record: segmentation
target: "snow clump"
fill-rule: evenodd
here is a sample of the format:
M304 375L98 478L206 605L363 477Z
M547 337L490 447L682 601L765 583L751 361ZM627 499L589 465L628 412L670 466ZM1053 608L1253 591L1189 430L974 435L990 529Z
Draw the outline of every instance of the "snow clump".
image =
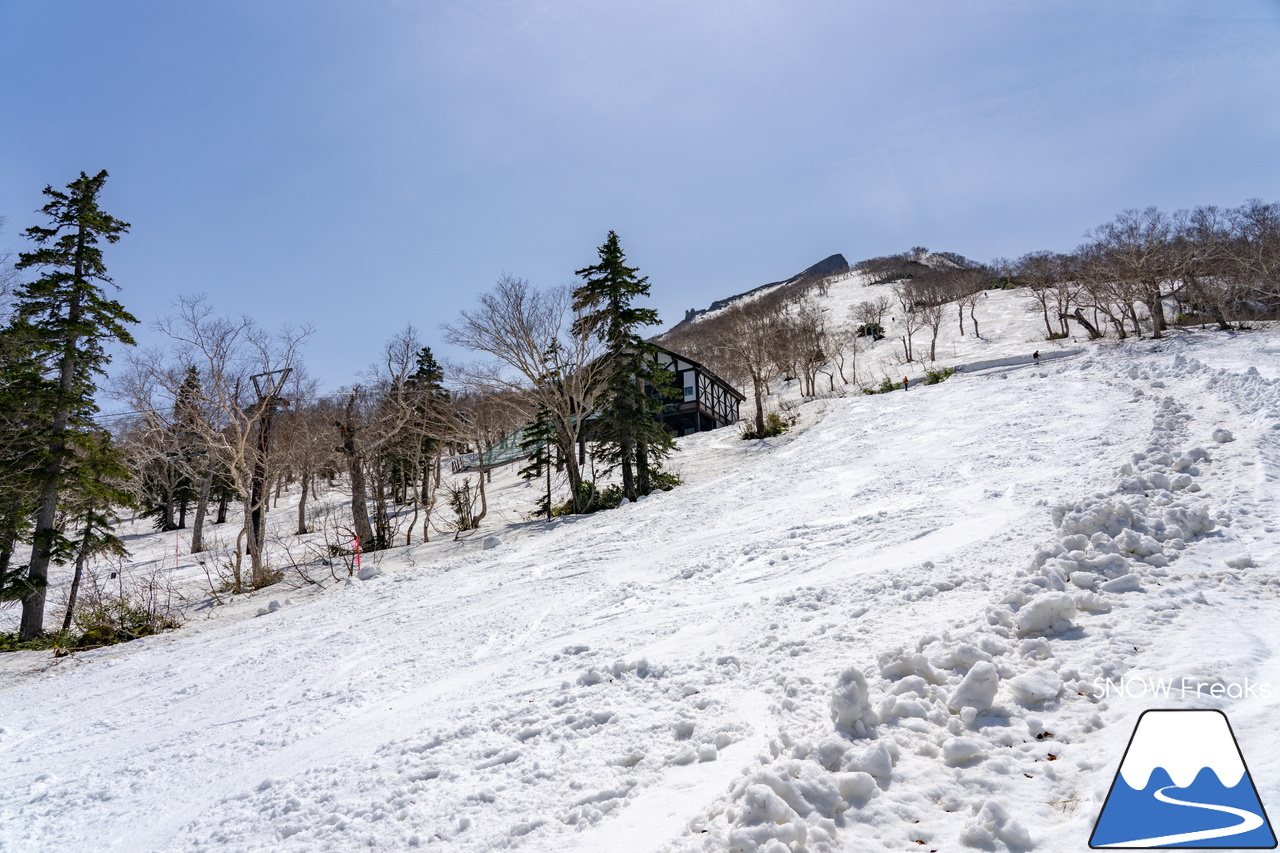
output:
M1048 633L1061 634L1070 629L1072 621L1077 614L1077 607L1072 597L1064 592L1049 592L1035 598L1020 609L1015 619L1018 636Z
M845 669L840 675L830 701L831 715L837 730L860 737L865 737L871 727L875 725L878 721L869 701L867 680L857 667L852 666Z
M999 675L994 665L986 661L978 661L967 673L948 702L948 707L956 713L965 708L972 708L979 712L986 711L992 707L999 687Z

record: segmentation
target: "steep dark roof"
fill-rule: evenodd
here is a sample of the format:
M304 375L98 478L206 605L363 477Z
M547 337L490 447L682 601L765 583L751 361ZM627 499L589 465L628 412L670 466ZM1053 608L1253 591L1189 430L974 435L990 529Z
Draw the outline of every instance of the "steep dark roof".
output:
M732 385L720 377L708 368L693 359L656 344L649 342L651 346L673 357L684 361L722 385L741 402L746 401L746 396L740 392Z

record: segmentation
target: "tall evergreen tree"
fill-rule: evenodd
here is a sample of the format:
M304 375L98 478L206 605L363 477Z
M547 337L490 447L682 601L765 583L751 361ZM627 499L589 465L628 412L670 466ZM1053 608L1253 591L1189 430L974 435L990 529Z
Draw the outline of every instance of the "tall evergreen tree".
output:
M635 299L649 295L648 278L637 276L638 268L628 266L617 236L612 230L598 251L599 263L574 272L585 281L574 292L574 310L580 312L573 331L591 331L603 342L610 365L595 425L596 439L611 470L621 468L624 496L630 500L654 490L662 461L675 449L674 441L662 426L659 417L671 379L669 372L659 368L655 359L656 349L642 339L639 329L660 322L656 310L634 306Z
M9 335L26 340L32 357L24 381L30 390L32 404L41 411L41 431L33 478L37 493L32 552L25 582L20 638L30 640L42 634L48 566L54 556L65 557L72 547L56 525L60 498L64 487L75 478L76 457L90 437L93 427L95 381L110 360L103 345L111 340L133 344L127 325L137 322L118 301L107 298L102 286L110 285L99 242L115 243L130 225L101 211L96 200L108 176L105 170L90 178L84 172L62 192L47 186L43 192L50 200L41 210L50 220L49 227L33 226L23 233L37 245L32 252L20 253L16 269L37 269L40 277L19 287Z

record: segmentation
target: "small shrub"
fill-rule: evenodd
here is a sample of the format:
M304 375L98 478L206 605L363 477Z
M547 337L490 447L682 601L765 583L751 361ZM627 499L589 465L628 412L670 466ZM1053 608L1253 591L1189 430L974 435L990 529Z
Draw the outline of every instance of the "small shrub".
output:
M91 570L86 577L72 621L74 631L49 635L55 646L68 649L83 649L129 641L179 627L182 623L179 606L175 602L176 594L167 577L158 570L146 575L120 575L119 582L106 583Z
M602 492L597 490L593 482L584 480L579 487L578 496L580 505L583 513L589 513L597 510L610 507L606 505L609 501L613 501L612 506L616 507L620 504L622 492L620 487L615 486L607 488ZM552 517L573 515L573 502L569 500L552 508ZM612 490L616 490L616 496Z
M73 622L82 633L75 645L81 648L105 645L136 639L180 626L180 622L173 615L151 610L126 598L105 597L79 609Z
M276 584L282 581L284 577L283 572L269 565L264 564L259 572L253 574L251 578L249 586L251 590L256 590L265 588Z
M77 638L74 632L55 631L43 635L32 640L20 641L17 633L0 633L0 653L19 651L68 649L76 646Z
M856 330L856 335L862 337L872 337L874 342L884 339L885 335L882 325L878 323L869 323L858 326Z
M879 394L890 393L897 390L902 390L899 383L887 377L885 377L877 388L866 388L862 389L864 394L870 395Z
M455 516L452 526L457 533L478 529L479 524L476 511L476 506L479 498L478 489L473 491L470 479L464 479L461 486L447 486L448 494L448 503Z
M650 479L653 487L653 491L669 491L683 483L682 479L675 473L663 471L651 474Z
M922 385L935 385L940 383L954 374L955 370L949 367L936 370L926 371L925 377L922 381Z
M764 419L764 427L762 431L749 427L744 427L740 434L743 440L755 440L778 436L788 431L790 427L794 423L794 419L790 420L775 412L770 412Z

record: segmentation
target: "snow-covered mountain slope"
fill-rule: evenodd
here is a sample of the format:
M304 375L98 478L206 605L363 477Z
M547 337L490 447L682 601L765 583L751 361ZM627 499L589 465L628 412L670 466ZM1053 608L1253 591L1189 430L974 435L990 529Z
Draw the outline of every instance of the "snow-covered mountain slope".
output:
M1274 584L1280 487L1280 386L1275 371L1276 330L1227 338L1198 334L1104 346L1046 364L962 376L907 392L817 400L802 407L801 428L775 441L743 443L730 429L680 439L686 486L598 516L495 527L498 540L418 546L385 554L380 577L335 586L261 617L199 620L176 632L60 659L30 653L8 656L0 703L0 851L409 849L605 851L819 851L1083 848L1140 710L1150 707L1219 707L1228 712L1263 802L1280 802L1275 693L1280 686L1280 587ZM1131 680L1149 677L1207 685L1273 684L1271 696L1200 692L1137 696ZM506 486L507 507L524 486Z
M851 389L859 383L875 387L886 377L898 382L905 376L915 380L928 369L955 367L1009 357L1030 357L1033 352L1049 353L1077 349L1084 339L1069 338L1047 341L1045 322L1025 290L985 290L971 312L978 322L977 336L969 309L964 310L962 334L958 305L948 304L934 350L935 360L929 361L932 332L927 328L912 334L913 361L906 362L901 337L907 333L904 314L891 284L866 284L867 276L855 271L831 280L825 293L810 289L808 296L824 308L829 327L854 323L853 309L861 303L887 299L891 305L884 319L885 338L877 342L865 337L859 340L859 353L845 366ZM686 336L700 325L719 316L725 308L705 312L679 328ZM798 389L774 388L784 396L798 397ZM820 380L818 391L828 393L833 390L826 379ZM843 390L834 364L828 371L834 375L837 392ZM742 296L746 301L763 297L767 290ZM680 349L679 339L669 344Z

